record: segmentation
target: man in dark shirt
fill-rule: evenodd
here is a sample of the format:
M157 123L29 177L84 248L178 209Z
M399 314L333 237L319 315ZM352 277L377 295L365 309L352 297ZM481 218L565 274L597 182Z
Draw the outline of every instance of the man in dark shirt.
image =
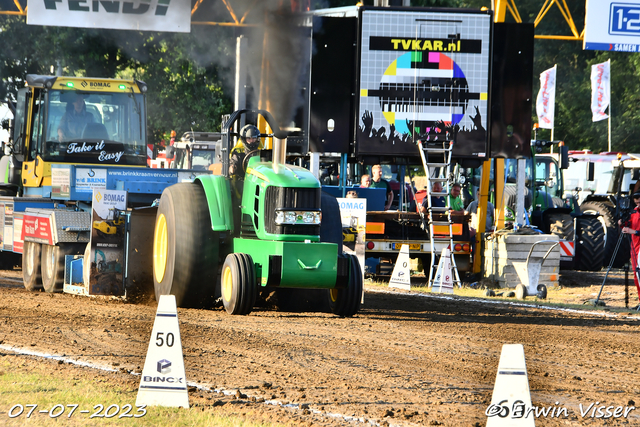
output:
M438 196L432 195L430 198L432 207L445 207L446 203L445 199L442 195ZM432 186L432 193L443 193L443 188L441 182L435 181ZM429 213L428 212L428 198L425 196L420 206L420 211L425 214Z
M86 111L86 107L83 96L75 94L75 99L71 102L67 102L66 111L62 117L57 131L59 142L68 141L81 138L85 126L89 123L93 123L95 120L93 115Z
M385 210L389 210L393 201L394 196L390 186L388 182L382 178L382 169L380 164L372 166L372 174L369 188L385 188L387 197L385 205Z
M231 153L229 172L230 175L243 179L246 171L246 166L248 162L248 158L257 153L260 143L260 131L255 125L246 125L240 132L240 138L243 144L234 148Z

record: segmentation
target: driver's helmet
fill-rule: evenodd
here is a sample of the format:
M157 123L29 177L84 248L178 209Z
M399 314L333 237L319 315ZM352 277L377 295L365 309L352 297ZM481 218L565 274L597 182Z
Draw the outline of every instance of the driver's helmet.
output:
M256 126L252 125L247 125L242 128L240 132L240 136L244 145L246 150L251 151L257 150L260 144L260 131Z

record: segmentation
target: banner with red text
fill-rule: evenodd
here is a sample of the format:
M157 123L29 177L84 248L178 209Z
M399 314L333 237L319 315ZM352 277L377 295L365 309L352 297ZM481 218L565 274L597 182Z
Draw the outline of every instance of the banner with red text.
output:
M540 89L537 97L536 106L536 110L538 118L539 127L546 129L553 129L554 125L555 101L556 71L556 66L540 73Z
M610 97L610 61L592 65L591 75L592 97L591 106L594 122L606 119L610 116L604 112L609 107Z

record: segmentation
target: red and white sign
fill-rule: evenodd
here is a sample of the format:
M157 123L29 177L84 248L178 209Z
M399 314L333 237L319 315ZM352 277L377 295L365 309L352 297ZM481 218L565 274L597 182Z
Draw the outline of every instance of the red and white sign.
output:
M574 242L566 241L561 241L559 242L560 252L560 256L563 257L574 257L575 253Z
M23 220L22 234L24 241L28 241L45 244L53 245L51 218L47 216L40 216L25 214Z

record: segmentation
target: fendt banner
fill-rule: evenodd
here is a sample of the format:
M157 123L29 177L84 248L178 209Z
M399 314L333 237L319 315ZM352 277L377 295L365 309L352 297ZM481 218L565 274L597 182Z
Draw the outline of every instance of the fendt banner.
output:
M588 0L586 7L584 50L597 50L627 52L640 52L640 0L630 1Z
M191 12L191 5L189 0L132 0L128 1L112 0L28 0L27 17L27 24L35 25L73 27L82 28L96 28L147 31L182 32L190 32Z

